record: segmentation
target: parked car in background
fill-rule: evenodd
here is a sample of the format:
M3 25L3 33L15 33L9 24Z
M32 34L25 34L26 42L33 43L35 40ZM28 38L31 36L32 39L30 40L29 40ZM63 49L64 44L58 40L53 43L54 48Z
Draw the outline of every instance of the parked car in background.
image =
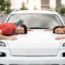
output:
M28 11L30 10L24 11L19 10L21 11L14 10L16 11L11 12L7 18L5 22L6 23L14 23L18 26L19 25L25 24L28 28L33 29L33 31L28 31L28 34L10 35L15 37L18 39L14 41L8 40L0 40L0 45L1 43L0 50L0 64L27 64L25 65L30 64L30 65L34 64L32 65L39 64L37 65L41 64L39 65L44 64L65 64L65 39L57 40L55 40L55 37L62 36L58 34L54 34L53 31L46 31L46 32L43 30L47 29L52 28L56 26L63 26L64 24L59 14L53 10L49 10L37 11L38 10L34 11ZM63 35L65 35L64 33Z

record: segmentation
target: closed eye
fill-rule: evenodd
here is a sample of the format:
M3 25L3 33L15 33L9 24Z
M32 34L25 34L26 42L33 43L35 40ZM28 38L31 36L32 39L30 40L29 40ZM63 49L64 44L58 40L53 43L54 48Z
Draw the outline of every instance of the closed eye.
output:
M57 33L58 35L58 31L57 29Z

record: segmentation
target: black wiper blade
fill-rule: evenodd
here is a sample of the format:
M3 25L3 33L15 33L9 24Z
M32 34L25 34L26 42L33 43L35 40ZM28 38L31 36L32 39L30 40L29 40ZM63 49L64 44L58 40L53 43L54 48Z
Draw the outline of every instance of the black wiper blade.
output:
M50 28L46 28L38 27L30 27L30 29L48 29Z

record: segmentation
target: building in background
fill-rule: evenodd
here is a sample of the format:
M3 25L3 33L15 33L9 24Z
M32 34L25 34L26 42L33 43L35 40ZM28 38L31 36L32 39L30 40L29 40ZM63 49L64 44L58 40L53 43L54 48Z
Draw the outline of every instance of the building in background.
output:
M50 8L55 9L56 9L60 10L61 4L61 0L10 0L11 4L11 9L21 8L22 6L22 2L24 2L26 7L30 10L35 10L33 9L37 10L50 9Z
M62 5L61 0L56 0L56 8L58 11L59 13L60 11L60 9Z
M14 10L15 8L15 1L17 0L10 0L11 4L11 10Z
M61 0L41 0L41 10L46 9L50 8L49 9L51 8L52 9L58 9L59 10L61 6Z
M15 8L15 1L17 0L4 0L6 1L10 1L11 3L11 10L14 10Z
M23 0L24 4L25 2L26 8L27 6L29 10L32 10L36 8L36 9L40 10L47 9L51 9L49 8L53 9L57 9L60 10L61 4L61 0Z
M41 10L46 9L50 8L49 7L49 0L41 0ZM52 1L53 1L54 0L52 0Z
M40 0L25 0L21 1L24 2L26 7L30 10L38 9L38 10L42 9L40 7L41 5Z
M11 10L18 9L22 7L22 0L7 0L11 2Z
M49 8L55 9L56 7L56 0L41 0L41 10L46 9L51 9Z

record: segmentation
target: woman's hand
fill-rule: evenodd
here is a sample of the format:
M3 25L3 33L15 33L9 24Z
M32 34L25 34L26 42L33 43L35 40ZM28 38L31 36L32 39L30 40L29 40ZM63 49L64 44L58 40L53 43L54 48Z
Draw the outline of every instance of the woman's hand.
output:
M45 29L47 30L43 30L46 31L50 31L54 29Z
M60 36L62 37L57 37L54 39L58 40L65 39L65 36Z

